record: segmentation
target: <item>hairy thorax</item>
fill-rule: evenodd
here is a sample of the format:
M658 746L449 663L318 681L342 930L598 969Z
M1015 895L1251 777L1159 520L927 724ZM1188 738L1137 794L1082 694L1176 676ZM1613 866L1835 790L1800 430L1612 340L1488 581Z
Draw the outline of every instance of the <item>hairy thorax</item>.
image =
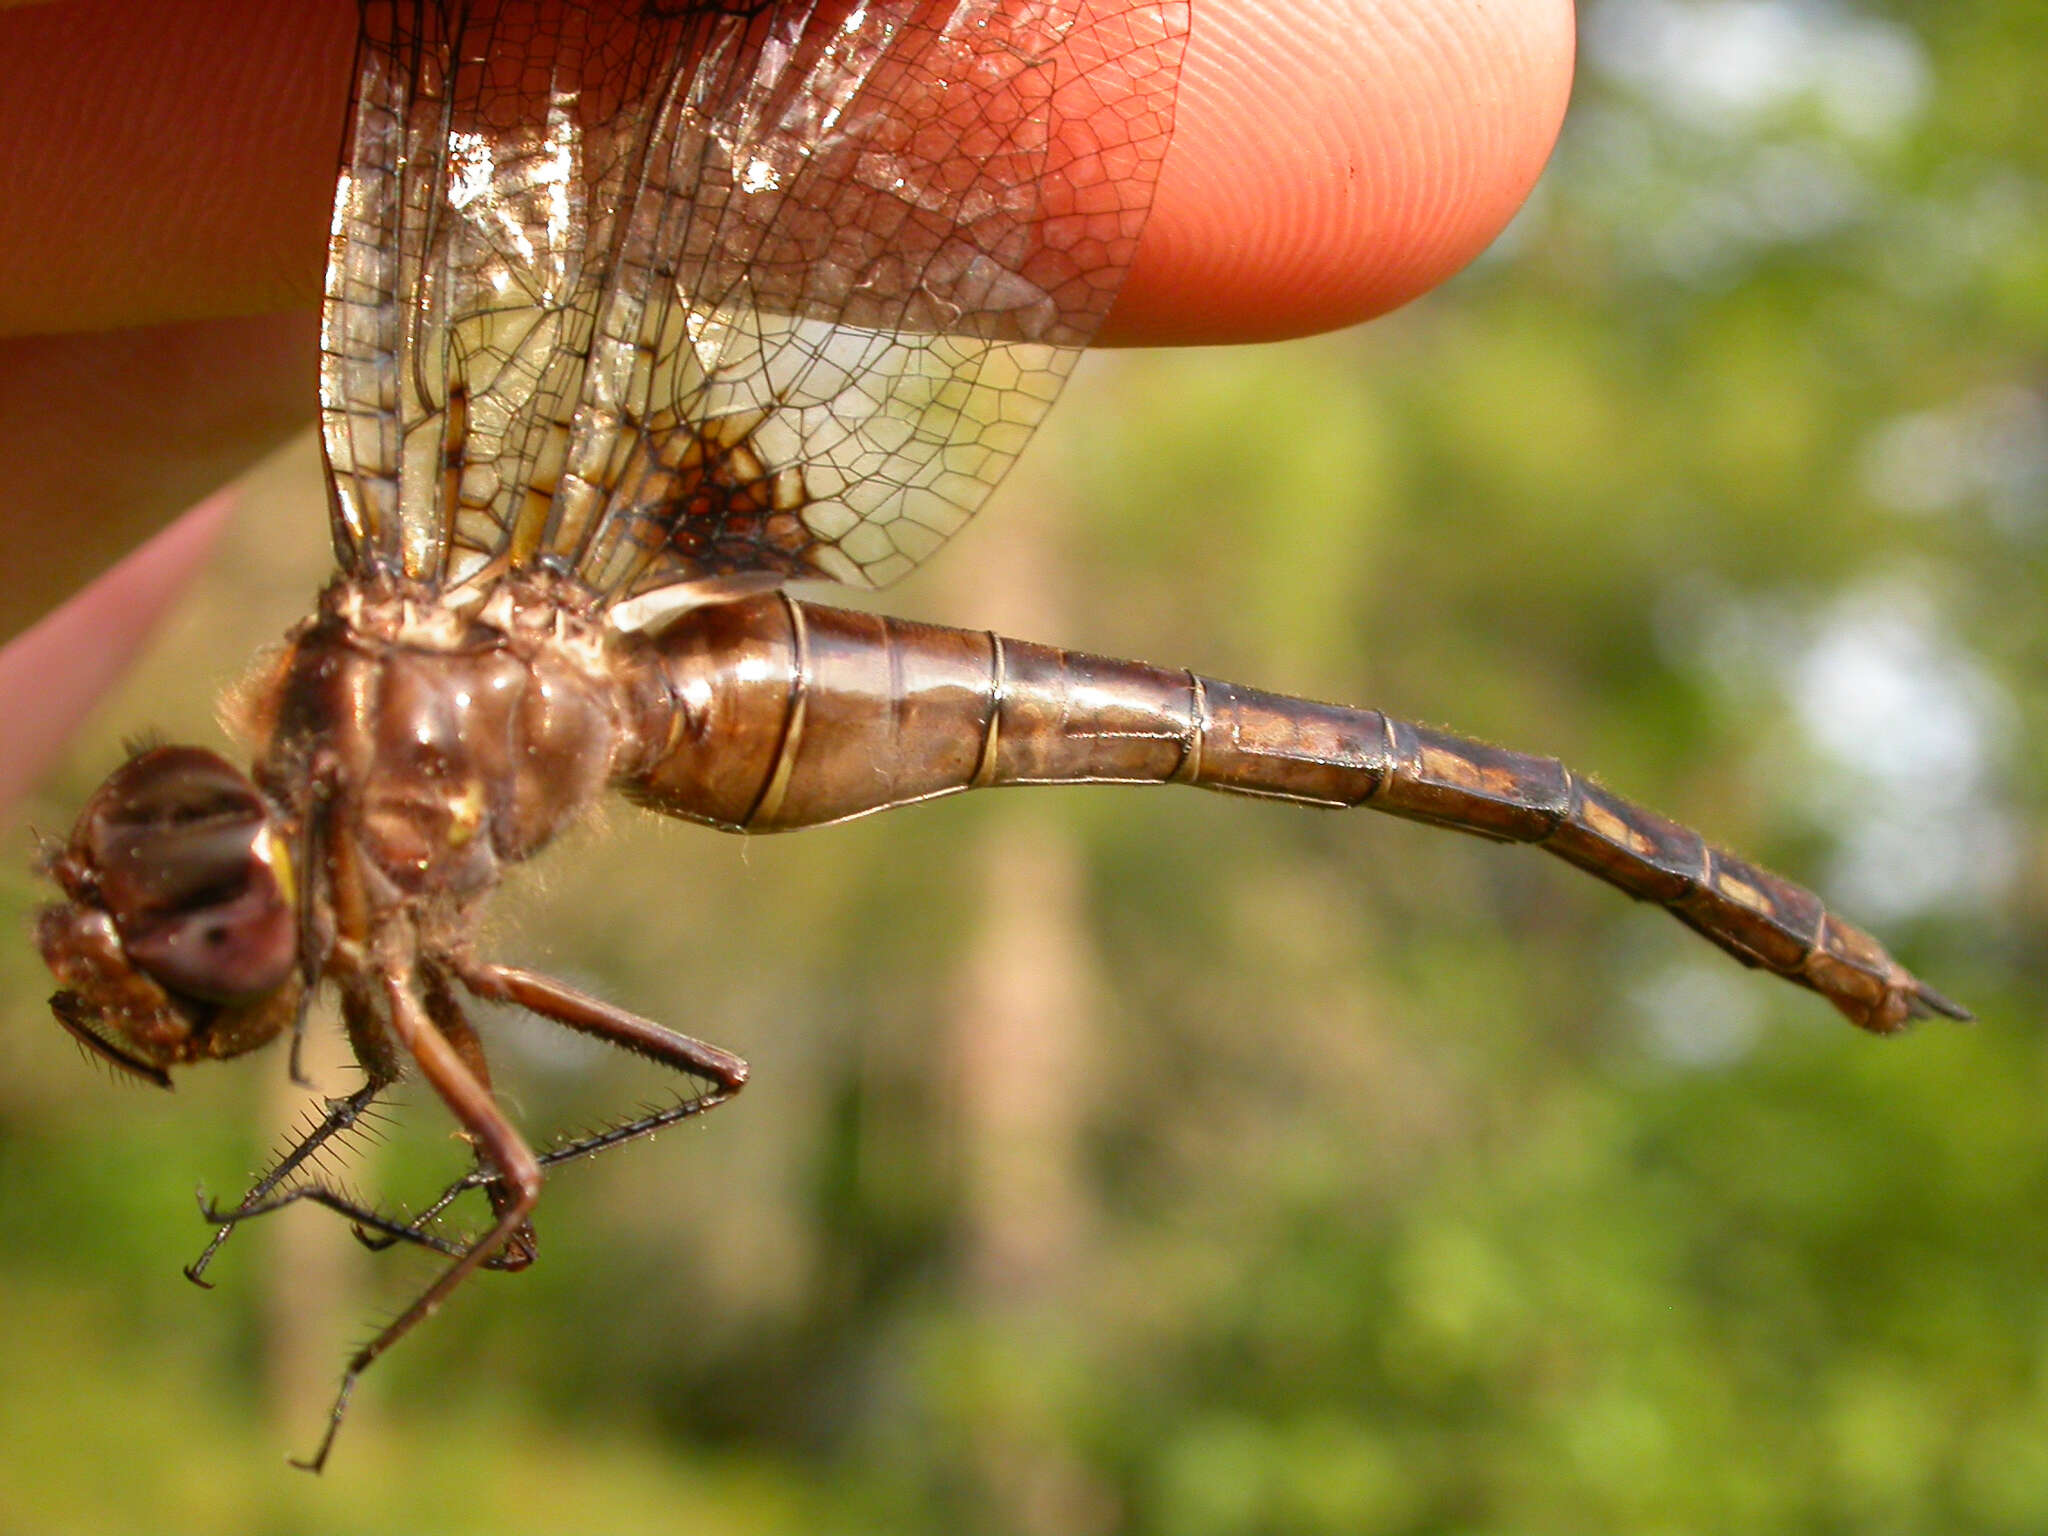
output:
M586 811L611 774L622 736L604 633L584 612L574 585L531 573L502 581L472 603L452 606L395 579L340 580L324 592L318 610L243 687L230 707L231 721L253 751L256 783L299 818L323 822L321 842L341 836L357 850L365 894L376 907L425 896L461 902L493 886L503 865L527 859Z

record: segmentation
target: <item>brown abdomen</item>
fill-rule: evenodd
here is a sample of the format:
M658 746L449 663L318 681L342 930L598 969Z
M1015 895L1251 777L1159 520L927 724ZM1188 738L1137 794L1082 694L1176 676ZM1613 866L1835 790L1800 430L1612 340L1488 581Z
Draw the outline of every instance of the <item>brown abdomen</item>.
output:
M1586 782L1552 758L1521 754L1362 710L1282 696L1173 671L964 631L800 604L780 593L692 610L629 654L637 707L619 783L629 796L658 810L737 831L777 831L838 821L970 788L1023 783L1177 783L1332 808L1360 805L1500 840L1535 844L1640 899L1655 902L1738 959L1819 991L1861 1027L1887 1033L1924 1014L1969 1015L1914 978L1867 935L1829 913L1813 893L1710 846L1695 832Z

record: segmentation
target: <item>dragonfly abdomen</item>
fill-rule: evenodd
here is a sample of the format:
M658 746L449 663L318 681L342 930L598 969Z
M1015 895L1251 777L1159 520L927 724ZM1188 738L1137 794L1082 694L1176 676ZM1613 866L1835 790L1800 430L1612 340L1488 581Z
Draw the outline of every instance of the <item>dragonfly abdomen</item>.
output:
M778 831L839 821L972 788L1020 784L1173 783L1331 808L1362 806L1502 841L1532 843L1638 898L1658 904L1736 958L1818 991L1862 1028L1888 1033L1927 1013L1968 1016L1899 966L1876 941L1831 913L1814 893L1711 846L1695 831L1610 793L1551 758L1519 753L1366 710L1275 694L1171 670L967 631L803 604L778 593L693 609L643 643L639 749L621 784L629 795L662 811L738 831Z

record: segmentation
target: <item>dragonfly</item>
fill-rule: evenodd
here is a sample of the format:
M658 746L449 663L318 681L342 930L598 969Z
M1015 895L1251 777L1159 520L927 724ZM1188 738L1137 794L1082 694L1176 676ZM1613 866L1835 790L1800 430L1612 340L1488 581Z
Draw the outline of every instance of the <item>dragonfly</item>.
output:
M41 864L62 895L37 920L58 1022L95 1055L146 1082L289 1038L293 1075L315 997L331 992L364 1083L325 1108L216 1224L193 1280L241 1223L302 1200L340 1212L371 1245L415 1244L446 1256L431 1283L348 1360L310 1468L324 1466L361 1374L480 1269L520 1270L536 1256L531 1218L550 1167L656 1133L733 1098L749 1077L742 1058L478 948L479 916L498 882L611 795L737 834L815 827L976 788L1033 784L1176 784L1325 808L1365 807L1505 842L1531 844L1673 915L1738 960L1808 988L1880 1035L1929 1015L1969 1017L1810 893L1543 756L1512 751L1384 715L1016 639L838 609L790 593L800 578L879 588L912 570L967 521L1023 447L1106 314L1135 253L1172 127L1188 0L365 0L325 275L319 405L337 570L309 616L231 693L225 712L250 767L201 746L142 745L111 773ZM470 1002L509 1004L678 1074L686 1087L641 1115L537 1152L496 1099ZM318 1178L319 1156L409 1073L427 1081L472 1147L472 1166L414 1216L391 1215ZM479 1190L489 1219L449 1237L442 1213Z

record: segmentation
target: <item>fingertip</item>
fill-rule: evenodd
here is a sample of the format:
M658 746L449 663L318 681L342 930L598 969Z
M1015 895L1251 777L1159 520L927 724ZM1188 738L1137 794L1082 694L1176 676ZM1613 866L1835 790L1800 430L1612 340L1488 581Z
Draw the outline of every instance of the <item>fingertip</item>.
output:
M1179 98L1175 134L1141 252L1104 338L1124 345L1269 340L1354 323L1398 306L1459 270L1490 243L1526 199L1553 145L1570 87L1574 43L1570 0L1535 0L1504 6L1468 0L1217 0L1197 7Z

